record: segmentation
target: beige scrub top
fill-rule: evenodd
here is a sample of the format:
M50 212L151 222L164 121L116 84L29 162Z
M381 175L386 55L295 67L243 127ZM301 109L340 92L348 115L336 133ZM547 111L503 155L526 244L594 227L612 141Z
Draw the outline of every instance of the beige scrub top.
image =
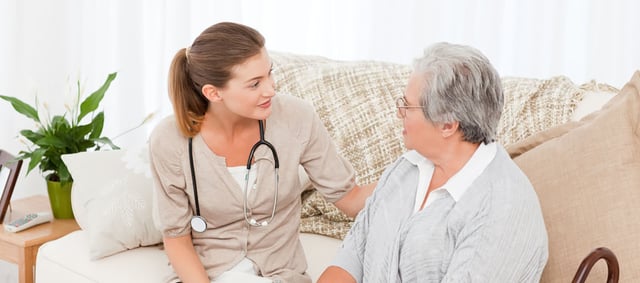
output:
M331 202L337 201L354 186L355 172L351 165L339 154L326 129L311 105L302 99L287 94L278 94L272 100L272 113L265 123L265 139L275 147L279 158L279 192L275 216L267 227L252 227L246 223L244 217L242 189L229 173L224 158L216 155L209 149L200 135L193 137L193 155L199 202L200 213L207 221L207 230L202 233L192 232L190 225L191 217L195 215L195 208L188 153L188 139L182 135L173 117L166 118L157 125L150 137L150 155L159 224L164 237L175 237L191 234L194 246L210 278L214 278L234 266L245 257L255 262L262 276L281 280L285 282L312 282L306 272L307 266L305 257L299 238L298 230L300 218L302 185L298 175L299 164L303 166L315 188ZM260 146L253 157L258 170L257 189L250 194L248 200L254 219L261 221L269 219L273 207L274 185L274 166L271 151L265 146ZM176 274L172 272L166 279L177 279Z

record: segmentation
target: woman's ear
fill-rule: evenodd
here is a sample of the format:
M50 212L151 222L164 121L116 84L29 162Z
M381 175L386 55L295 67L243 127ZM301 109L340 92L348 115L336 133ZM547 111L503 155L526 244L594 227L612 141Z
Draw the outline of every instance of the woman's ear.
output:
M208 100L211 102L215 102L221 100L221 97L220 97L218 88L210 84L206 84L202 87L201 91L203 95Z
M453 121L455 122L451 122L440 124L440 129L443 137L447 138L453 135L457 132L459 127L459 122L457 121Z

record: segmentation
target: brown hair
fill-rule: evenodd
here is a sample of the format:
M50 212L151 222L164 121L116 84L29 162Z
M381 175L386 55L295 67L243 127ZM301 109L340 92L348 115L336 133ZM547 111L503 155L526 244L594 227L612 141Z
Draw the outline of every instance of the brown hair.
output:
M219 88L224 88L226 84L232 77L232 68L260 52L265 43L264 37L257 31L250 27L236 23L222 22L205 29L194 41L191 47L180 49L174 57L169 70L169 95L172 102L177 123L182 133L188 137L194 137L200 130L201 124L208 107L209 102L200 91L207 83Z

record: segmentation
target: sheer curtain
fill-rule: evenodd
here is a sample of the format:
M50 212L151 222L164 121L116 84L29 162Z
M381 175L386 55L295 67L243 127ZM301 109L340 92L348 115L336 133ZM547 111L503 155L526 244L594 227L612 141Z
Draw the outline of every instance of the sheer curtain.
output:
M39 101L47 101L52 112L61 114L76 81L80 81L86 94L97 88L111 71L119 74L102 102L106 117L104 134L112 137L136 125L150 113L156 113L156 118L144 127L118 138L115 142L123 147L144 141L154 124L162 117L171 114L171 106L167 97L166 78L170 61L177 50L188 45L207 26L220 21L235 21L252 26L265 35L270 50L316 55L345 60L381 60L408 64L429 44L440 40L471 45L485 53L503 76L521 76L543 78L564 74L578 84L594 79L620 88L640 65L640 39L638 35L640 2L631 0L454 0L450 1L420 0L409 1L399 0L324 0L310 1L288 0L261 1L257 0L143 1L115 0L5 0L0 2L0 94L16 96L31 103L37 94ZM33 123L15 113L8 103L0 100L0 147L16 153L25 147L16 137L20 129L34 127ZM37 172L33 172L26 181L19 182L15 195L45 193Z

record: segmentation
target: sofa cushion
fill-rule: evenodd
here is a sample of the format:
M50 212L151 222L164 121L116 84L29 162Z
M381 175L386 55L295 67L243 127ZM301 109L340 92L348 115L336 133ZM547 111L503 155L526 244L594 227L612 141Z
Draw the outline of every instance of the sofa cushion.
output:
M55 283L62 282L69 283L100 282L162 282L172 270L168 262L168 258L160 245L139 248L96 260L89 260L89 236L87 231L79 230L58 239L45 243L39 248L36 265L37 283ZM314 234L302 233L299 237L307 259L308 267L307 272L315 283L334 257L341 243L339 240Z
M634 244L640 236L640 140L640 72L636 72L629 83L599 111L591 114L579 121L566 124L541 132L510 146L508 149L515 161L530 179L539 197L549 236L549 260L542 277L542 282L569 282L573 277L583 257L597 247L608 247L616 254L620 263L620 282L631 282L640 278L640 245ZM599 267L593 270L594 282L604 282L607 274Z
M96 259L129 249L156 244L162 242L162 236L152 220L152 181L149 169L147 147L143 146L126 150L84 152L62 156L74 179L72 194L72 206L76 220L81 228L88 232L89 254L90 258Z
M78 230L56 240L45 243L39 248L35 268L37 283L57 283L61 282L70 283L103 282L163 282L167 275L172 271L168 263L168 259L163 249L159 246L143 247L95 260L90 259L90 243L88 232L83 230Z

